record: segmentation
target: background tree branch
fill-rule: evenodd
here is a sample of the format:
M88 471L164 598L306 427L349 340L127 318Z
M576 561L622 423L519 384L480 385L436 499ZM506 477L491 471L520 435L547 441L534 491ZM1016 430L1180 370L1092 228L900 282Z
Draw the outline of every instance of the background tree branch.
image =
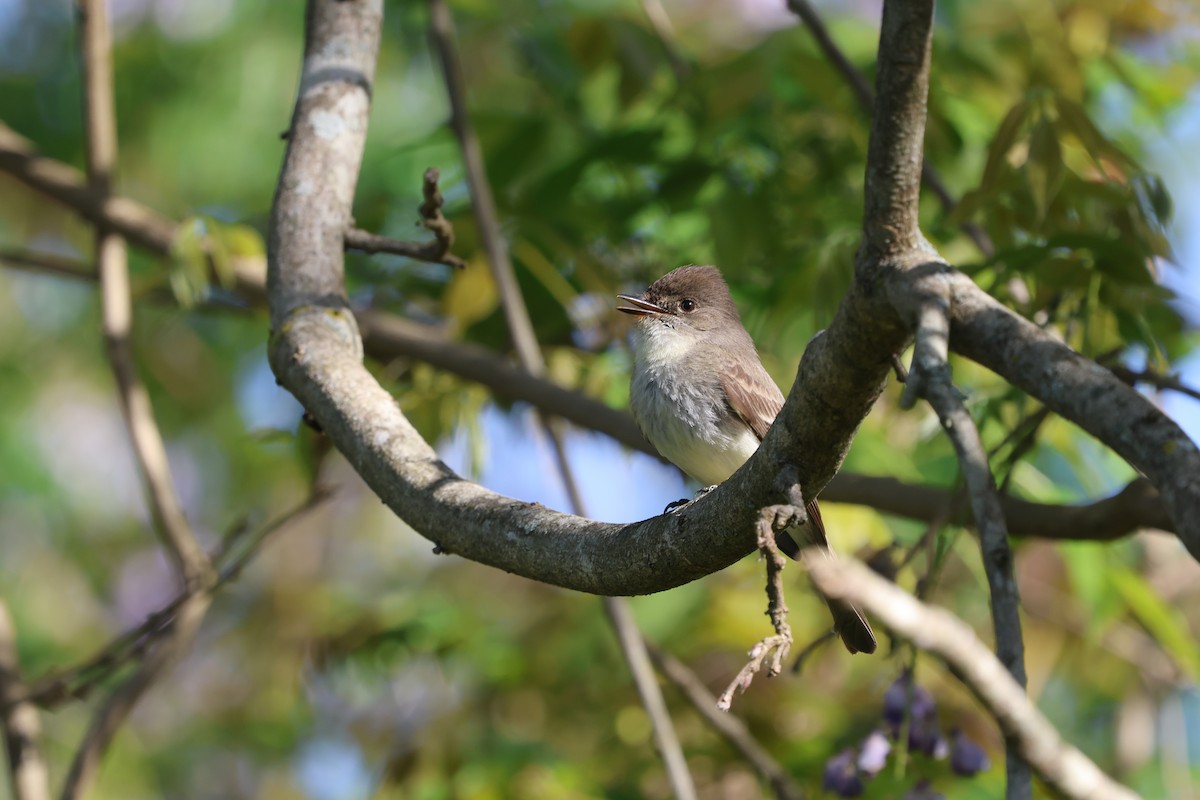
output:
M1076 800L1133 800L1137 795L1104 775L1084 754L1064 740L1027 697L1024 690L963 621L948 612L924 604L900 588L855 561L816 559L810 569L815 584L828 595L858 604L895 635L939 657L998 721L1003 732L1015 741L1025 759L1041 779L1062 796Z

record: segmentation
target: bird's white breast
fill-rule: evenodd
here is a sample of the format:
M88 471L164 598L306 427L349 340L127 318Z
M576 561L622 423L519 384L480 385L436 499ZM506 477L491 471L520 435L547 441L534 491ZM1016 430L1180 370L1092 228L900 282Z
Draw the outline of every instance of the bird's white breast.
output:
M696 339L685 332L658 325L638 329L637 359L631 384L631 405L635 418L644 434L663 456L705 486L718 484L726 479L754 453L759 444L757 437L728 407L717 375L686 372L680 369L680 360L696 343Z

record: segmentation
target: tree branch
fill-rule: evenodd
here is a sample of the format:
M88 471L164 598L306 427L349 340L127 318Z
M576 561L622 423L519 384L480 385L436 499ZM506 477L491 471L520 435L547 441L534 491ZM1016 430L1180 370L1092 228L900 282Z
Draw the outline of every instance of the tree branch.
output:
M855 66L838 46L818 13L807 0L787 0L788 8L800 18L812 34L820 50L841 74L850 87L864 112L871 115L875 102L874 94L865 75ZM935 194L946 214L951 213L958 203L935 168L925 162L922 168L922 179L925 186ZM981 253L990 257L994 252L994 246L987 234L979 225L971 221L964 221L959 227L973 241Z
M1200 450L1177 425L1146 398L1103 367L1078 354L1050 334L1001 305L977 287L967 276L954 271L946 275L951 291L951 348L992 370L1106 444L1149 479L1158 490L1177 534L1194 558L1200 559L1200 493L1194 476L1200 475Z
M917 333L912 365L905 387L903 405L917 395L923 396L935 410L956 451L979 532L983 563L989 585L997 655L1019 687L1026 686L1023 638L1020 621L1020 599L1013 572L1013 560L999 495L979 432L958 391L952 384L948 359L950 331L949 291L940 271L934 271L915 284L926 289L914 302ZM1021 757L1017 741L1006 739L1006 796L1012 800L1023 800L1032 796L1032 778L1029 767Z
M129 343L132 315L125 243L120 234L98 226L96 237L96 256L102 300L102 323L108 352L135 455L147 487L148 498L163 547L174 564L186 589L195 593L208 587L213 579L212 566L197 543L175 494L165 450L145 388L138 377ZM101 757L138 700L168 666L187 650L207 611L209 600L207 593L193 594L181 609L173 633L147 654L136 673L114 691L97 713L76 754L62 791L63 800L81 798L94 783ZM117 161L116 122L113 95L109 22L104 0L83 0L80 5L82 63L84 68L86 144L89 184L101 199L108 197Z
M147 654L135 673L118 687L107 699L94 717L74 758L61 795L62 800L75 800L84 796L94 783L98 773L100 761L119 728L137 703L163 672L180 658L190 646L212 600L208 592L190 595L178 612L169 635Z
M420 437L387 394L361 365L361 344L343 295L340 231L344 230L362 150L381 13L380 0L351 3L313 2L304 73L268 235L270 304L273 332L269 357L279 379L298 397L377 494L413 526L447 551L549 583L607 595L639 594L678 585L728 565L753 549L753 519L757 509L770 503L772 479L745 469L722 487L678 514L631 525L602 524L501 497L454 475ZM320 113L319 135L312 117ZM752 462L768 463L760 454Z
M631 449L662 458L640 433L630 414L544 378L538 378L504 360L503 354L476 344L451 340L439 329L370 308L355 312L366 354L383 361L409 357L487 387L497 398L528 403L541 411L587 429L602 433ZM1174 533L1174 525L1152 483L1139 477L1114 496L1081 505L1044 504L1003 495L1001 503L1011 536L1074 541L1113 541L1149 527ZM823 501L864 505L885 513L925 522L934 521L955 495L946 488L902 481L894 478L838 472L820 496ZM41 253L31 253L27 269L96 281L95 270L83 262L53 256L60 270L46 264ZM238 274L237 291L252 303L265 298L265 283L261 274L245 269ZM948 520L956 524L972 525L970 513Z
M48 708L55 708L67 699L82 699L124 665L140 657L160 639L172 630L181 609L193 593L185 590L164 606L151 614L139 625L119 635L98 650L93 656L74 666L42 676L28 683L15 699ZM332 495L330 491L317 487L303 503L267 523L235 549L224 549L213 558L219 568L217 578L205 591L212 595L237 577L270 537L323 504Z
M136 371L129 340L132 326L132 307L125 241L120 235L99 226L96 236L96 254L102 303L102 325L109 358L137 462L147 487L147 497L162 543L185 585L192 587L206 580L211 567L195 539L174 490L165 448L153 414L149 396ZM110 193L117 157L116 128L108 19L103 1L85 0L80 4L85 92L85 119L89 182L94 192L103 197Z
M871 126L866 173L863 239L856 272L876 261L886 261L927 247L920 233L918 217L929 79L933 0L887 0L884 4L881 27L875 100Z
M0 724L3 728L13 800L49 800L50 796L48 771L40 751L41 725L37 710L33 704L23 699L25 692L21 677L14 625L6 603L0 599Z
M444 216L441 210L443 199L438 187L439 171L432 167L426 170L423 179L423 189L424 201L420 207L421 224L435 235L434 242L420 243L396 240L355 228L348 229L344 236L345 247L349 250L357 250L367 253L389 253L434 263L441 263L457 268L463 268L467 265L464 260L450 253L455 237L452 225Z
M1023 757L1046 784L1070 800L1135 800L1136 794L1108 778L1091 760L1064 740L1033 704L1000 662L983 645L964 622L945 610L924 604L905 591L851 559L815 559L810 571L814 582L825 593L863 607L896 636L930 652L945 662L996 720L1004 734L1016 742Z

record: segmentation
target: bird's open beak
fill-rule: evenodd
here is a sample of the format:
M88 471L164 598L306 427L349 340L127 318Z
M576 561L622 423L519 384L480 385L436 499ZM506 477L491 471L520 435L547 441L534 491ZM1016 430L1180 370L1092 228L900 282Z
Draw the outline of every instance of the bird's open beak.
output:
M618 306L617 310L629 314L636 316L655 316L669 313L667 310L658 305L645 300L638 296L621 294L617 295L618 299L625 301L633 307Z

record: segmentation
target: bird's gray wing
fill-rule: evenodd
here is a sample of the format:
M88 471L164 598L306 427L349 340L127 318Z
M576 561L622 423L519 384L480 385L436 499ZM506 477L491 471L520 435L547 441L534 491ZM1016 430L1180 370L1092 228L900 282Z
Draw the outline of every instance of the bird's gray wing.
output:
M762 440L785 402L780 390L763 367L758 362L749 367L739 362L734 362L721 371L721 384L729 406L750 428L758 439Z

